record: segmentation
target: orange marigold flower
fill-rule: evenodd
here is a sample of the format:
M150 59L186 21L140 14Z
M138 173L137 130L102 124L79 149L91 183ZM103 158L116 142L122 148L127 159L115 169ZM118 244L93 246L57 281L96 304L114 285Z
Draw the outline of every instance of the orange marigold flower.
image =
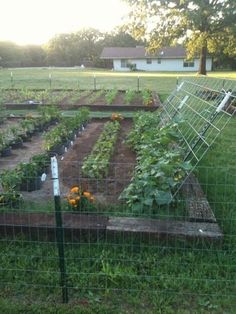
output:
M95 198L92 196L91 195L90 200L92 203L95 201Z
M70 199L69 202L71 205L76 205L76 200L74 199Z
M89 192L83 192L83 194L86 198L90 199L88 198L91 198L91 193Z
M74 199L78 202L80 200L80 196L78 196Z
M72 190L69 190L73 193L79 193L80 190L79 187L76 186L70 189Z

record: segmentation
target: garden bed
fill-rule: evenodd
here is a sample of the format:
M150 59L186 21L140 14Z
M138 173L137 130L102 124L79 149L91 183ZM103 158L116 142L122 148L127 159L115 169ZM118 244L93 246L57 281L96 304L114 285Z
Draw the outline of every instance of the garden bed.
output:
M117 139L114 147L114 151L109 162L109 166L108 171L105 177L98 178L85 176L82 169L85 157L89 155L100 136L108 119L94 119L87 126L83 132L73 141L73 144L64 155L58 158L60 181L62 196L65 197L73 186L79 186L88 191L95 197L96 203L91 213L90 209L86 209L84 213L90 214L95 213L106 217L109 221L105 228L106 231L113 232L149 233L159 237L164 234L170 236L172 232L174 236L179 232L179 236L194 237L210 237L218 239L223 238L213 213L206 198L203 193L199 184L196 178L192 176L187 179L181 190L182 195L182 199L178 201L178 205L176 208L168 205L159 207L155 209L155 216L152 212L135 213L122 201L119 198L122 192L129 184L134 173L134 169L136 161L136 156L129 146L124 142L132 127L132 119L127 119L121 120ZM26 162L33 156L43 151L43 143L41 135L34 135L29 143L25 143L23 148L16 151L15 155L1 159L1 169L7 168L12 169L20 162ZM34 203L38 204L49 203L53 200L51 180L47 179L40 190L29 192L22 192L26 202ZM63 210L66 210L66 203L62 197L63 205ZM201 227L196 231L197 226ZM161 222L166 220L166 224ZM80 228L79 225L74 228ZM48 177L51 177L50 172ZM204 230L202 227L204 223Z
M16 95L5 96L6 101L5 104L6 109L11 110L31 110L38 109L42 105L48 105L55 104L64 110L73 109L77 109L83 106L88 106L92 110L100 111L109 110L131 110L129 111L138 110L155 110L160 104L160 99L156 92L152 92L148 90L141 91L139 92L131 91L132 95L128 98L130 91L124 91L112 90L108 91L104 90L88 91L79 91L73 90L75 91L60 93L62 92L51 92L51 94L46 96L38 96L29 95L32 97L28 99L26 94L25 99L22 95L18 99Z

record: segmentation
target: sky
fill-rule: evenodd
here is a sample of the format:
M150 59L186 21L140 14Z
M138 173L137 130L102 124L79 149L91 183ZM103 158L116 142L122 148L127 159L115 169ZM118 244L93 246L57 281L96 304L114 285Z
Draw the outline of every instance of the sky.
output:
M122 23L122 18L128 11L127 4L120 0L0 0L0 8L1 12L0 23L0 41L7 40L14 42L21 45L28 44L44 44L51 38L57 34L75 32L84 27L92 27L104 31L108 31L112 29L116 26Z

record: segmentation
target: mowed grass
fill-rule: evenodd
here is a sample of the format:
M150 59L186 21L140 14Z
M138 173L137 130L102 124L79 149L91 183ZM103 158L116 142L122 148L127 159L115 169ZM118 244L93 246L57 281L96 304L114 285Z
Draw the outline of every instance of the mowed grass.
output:
M111 70L97 69L64 68L63 68L24 68L2 69L0 71L0 87L5 88L9 87L22 88L64 88L99 89L104 88L108 89L112 88L125 89L141 89L148 88L155 90L161 94L169 94L176 85L178 79L185 77L194 77L198 74L194 72L116 72ZM207 76L211 77L236 79L236 72L230 72L209 72Z
M68 276L70 304L66 305L61 305L57 251L55 243L34 242L22 237L18 237L14 240L1 238L0 271L1 280L0 307L2 313L138 313L220 313L236 313L236 195L235 191L236 181L236 120L234 116L230 122L202 160L197 170L198 177L224 234L224 240L220 243L210 243L202 240L190 241L184 238L176 240L144 239L140 236L131 235L126 237L122 234L106 237L83 236L78 243L67 242L65 252Z

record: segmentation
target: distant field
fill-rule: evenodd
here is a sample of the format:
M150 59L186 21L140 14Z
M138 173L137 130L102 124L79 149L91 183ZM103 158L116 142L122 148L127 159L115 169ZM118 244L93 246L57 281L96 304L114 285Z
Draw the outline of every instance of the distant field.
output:
M24 68L2 69L0 71L0 87L3 88L13 87L18 88L62 88L99 89L103 88L108 89L112 88L125 89L140 89L149 88L156 91L162 95L169 94L172 89L176 86L177 80L183 77L192 77L197 76L195 72L186 73L182 72L163 72L159 73L155 72L130 72L126 73L122 72L113 72L112 70L96 69L64 68L46 68ZM210 77L236 79L236 72L212 72L207 75Z

